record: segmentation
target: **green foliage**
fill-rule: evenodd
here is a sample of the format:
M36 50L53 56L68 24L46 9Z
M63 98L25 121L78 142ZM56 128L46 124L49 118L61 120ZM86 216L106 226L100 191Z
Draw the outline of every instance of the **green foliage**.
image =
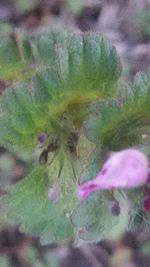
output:
M137 12L134 16L133 18L136 23L138 27L139 32L138 33L141 38L145 38L146 37L148 38L150 35L150 12L149 10L145 10L143 11Z
M98 101L92 109L95 110L95 114L94 118L91 116L85 125L87 137L92 141L96 143L98 146L107 151L113 151L136 145L142 142L142 133L144 133L144 127L149 127L150 109L149 110L150 97L149 88L150 84L149 75L142 75L138 75L135 80L135 83L126 90L129 92L126 98L116 100L112 101Z
M1 119L1 125L3 125L0 141L3 145L9 143L18 147L26 149L35 147L36 143L36 137L39 132L53 133L62 132L66 127L66 123L62 126L59 125L65 111L69 121L69 127L68 131L72 131L72 128L81 126L86 114L86 105L96 98L104 96L108 97L114 93L114 81L116 83L120 73L120 65L118 57L114 49L94 34L90 33L83 35L70 35L65 32L61 32L57 30L49 33L38 33L32 40L26 37L20 41L20 45L23 57L22 60L29 59L30 53L28 54L25 44L25 40L29 42L35 62L41 65L34 74L31 83L21 83L15 84L9 89L4 94L1 102L2 104L3 115ZM19 53L13 39L8 38L6 46L5 40L0 44L3 48L0 57L0 62L5 62L6 66L11 64L20 63ZM7 47L11 55L10 57L4 50ZM106 88L107 80L110 86ZM79 111L79 115L76 111L77 107Z
M26 90L26 85L24 84L15 84L14 86L15 88L8 89L1 100L1 106L4 111L0 119L1 123L0 122L1 129L0 136L0 140L1 144L7 144L19 146L20 148L27 147L27 148L31 147L32 143L33 143L35 138L34 134L36 130L36 128L34 128L34 119L31 115L30 111L33 104L33 102L31 94L27 88Z
M82 167L82 171L80 175L79 182L79 183L83 183L90 180L94 177L95 177L99 170L101 165L102 165L102 159L100 151L94 150L90 155L88 158L88 163L83 169ZM90 165L89 163L90 161Z
M3 34L1 32L0 49L0 73L1 79L20 80L29 75L29 73L27 76L25 69L29 62L31 58L31 51L30 46L26 37L22 33L18 31L15 32L9 35Z
M4 63L11 64L12 64L19 61L19 56L16 44L13 38L7 37L5 37L2 41L1 39L0 46L0 62L4 64Z
M144 211L139 209L139 208L140 207L134 206L134 208L132 212L131 213L128 227L130 231L133 231L138 230L139 227L141 227L145 220Z
M30 232L36 235L40 236L43 241L51 241L62 240L73 234L73 229L67 217L67 213L71 207L73 199L73 194L72 189L68 191L66 185L69 171L69 166L63 168L62 174L60 179L63 179L63 185L60 189L61 193L60 194L60 199L57 203L53 204L50 200L48 196L48 191L49 187L53 185L54 181L56 184L57 177L53 176L59 171L59 162L54 163L56 164L52 164L51 171L48 176L48 169L44 167L35 167L32 171L27 177L10 188L6 197L4 197L4 202L9 209L9 217L15 218L15 222L21 225L21 230L24 231ZM66 204L69 200L68 207L68 211L66 208ZM73 184L69 181L68 181L68 186Z
M103 152L106 152L118 150L131 146L141 144L143 143L142 134L149 128L150 108L149 110L150 94L149 90L150 86L149 74L140 73L136 76L134 84L127 88L126 89L127 93L123 97L118 100L98 101L93 104L91 110L92 112L85 124L86 135L92 142L96 143L96 149L91 155L89 159L90 163L81 174L79 183L82 183L95 177L101 166L102 154L97 154L98 148ZM131 191L127 196L113 192L115 197L118 201L121 209L121 213L117 218L113 216L108 206L110 199L109 193L94 193L86 200L80 203L73 213L72 216L72 222L78 229L80 238L88 240L98 240L102 238L115 237L121 233L126 229L134 230L138 228L143 222L147 221L146 216L147 216L141 206L141 201L143 192L140 188L139 192L135 192ZM130 202L135 206L131 210Z
M55 66L57 72L61 83L66 89L66 91L69 86L69 93L71 93L70 90L75 92L77 94L78 91L83 92L90 90L89 94L95 94L94 91L96 91L99 96L99 94L108 95L114 93L115 90L112 84L117 81L120 75L121 70L121 66L116 51L109 43L105 41L97 35L93 33L77 34L70 34L57 30L47 34L44 32L39 34L39 33L35 36L35 40L32 40L32 46L35 59L41 64Z
M148 72L149 73L139 72L141 73L137 73L134 80L133 87L133 91L135 98L137 93L138 96L144 96L144 94L147 99L147 95L149 98L150 88L150 73ZM130 92L132 93L131 89Z
M116 150L141 143L141 137L149 122L149 102L150 98L149 89L150 82L149 75L140 75L136 77L135 83L126 89L118 91L117 83L121 72L120 62L115 49L107 42L94 33L74 34L59 30L48 32L41 32L32 36L26 36L14 43L12 38L0 42L0 46L4 49L2 54L0 51L0 66L6 63L5 68L17 64L21 73L20 63L26 66L34 62L34 67L28 77L23 77L24 82L13 83L4 93L1 98L0 135L0 144L6 147L13 148L19 151L35 152L38 161L42 166L35 166L28 176L10 188L4 199L5 203L8 208L8 213L20 226L23 231L27 231L40 236L43 241L62 240L73 234L73 227L69 221L69 217L76 203L75 189L80 170L84 169L80 177L80 183L94 177L98 171L104 159L105 152ZM125 229L128 223L128 199L122 195L116 196L123 212L117 217L113 216L108 206L111 194L105 194L94 194L84 202L79 204L78 208L72 213L72 222L78 229L82 228L79 234L81 238L91 240L105 237L108 232L110 236L120 233ZM88 164L83 168L82 163L88 159L87 153L81 153L83 140L88 143L86 137L93 143ZM59 199L54 205L48 197L48 189L54 186L58 187ZM40 133L44 133L46 137L43 144L38 144L38 137ZM5 50L6 42L11 54L10 59ZM92 150L95 144L97 149Z
M121 195L122 194L118 194L119 198L120 208L121 206L121 212L119 216L114 216L111 211L110 205L111 193L104 193L100 192L102 193L95 193L91 195L88 199L80 203L76 209L74 211L71 218L74 225L74 226L78 228L80 238L83 239L92 241L93 240L99 240L105 238L118 236L126 230L127 226L127 219L128 215L127 214L129 209L128 204L126 197Z
M25 75L23 72L25 72L27 66L34 60L34 64L41 65L46 65L54 68L62 84L66 87L72 88L74 91L80 90L84 91L88 89L96 90L98 94L102 93L107 87L107 95L114 93L115 89L112 83L116 82L120 75L121 70L121 66L115 49L107 42L94 33L77 34L73 34L60 30L54 30L50 32L42 32L38 33L33 36L25 36L20 32L16 32L11 36L4 36L0 42L0 73L3 78L23 79ZM27 72L30 77L30 67ZM105 94L106 96L106 89Z

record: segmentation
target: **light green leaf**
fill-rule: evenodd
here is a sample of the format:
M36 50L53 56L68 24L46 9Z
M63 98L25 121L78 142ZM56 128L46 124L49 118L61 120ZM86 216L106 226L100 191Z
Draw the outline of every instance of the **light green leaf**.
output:
M43 67L41 69L37 71L37 72L33 78L34 95L36 103L44 104L49 103L53 98L55 99L58 93L61 89L60 77L59 76L57 72L53 69L48 67L47 68Z
M8 208L8 213L10 217L14 218L16 223L20 224L21 231L26 231L36 235L40 236L42 241L51 241L62 240L68 237L73 233L72 227L66 214L69 210L67 210L67 206L70 206L72 201L71 200L72 191L71 187L69 192L65 192L60 195L60 199L57 203L53 204L50 200L48 196L48 192L50 185L51 187L57 178L59 170L59 165L57 165L57 170L55 164L52 164L51 177L49 177L46 167L36 167L27 177L10 188L7 195L4 198L4 202ZM70 203L66 203L68 198L70 198ZM64 174L62 171L62 175L66 174L66 171Z
M71 218L72 222L75 226L79 228L79 235L81 239L94 240L100 240L101 238L105 238L107 235L113 228L117 223L118 221L118 217L112 215L111 209L108 207L108 203L107 198L105 198L102 192L100 194L99 192L93 194L84 201L80 203L73 213Z
M3 111L7 112L11 114L13 113L26 112L30 113L30 109L33 105L33 98L30 91L28 89L28 84L22 83L14 83L11 87L6 90L1 99L1 104Z
M144 81L145 89L143 87L143 82L137 85L137 83L130 88L131 91L124 103L121 103L116 101L115 105L109 101L106 101L104 105L101 101L97 102L97 110L94 116L88 120L85 125L86 133L87 137L92 141L96 143L98 146L107 151L113 151L136 145L142 142L142 128L148 127L149 123L150 111L149 107L150 95L149 90L148 92L149 84L145 82Z
M28 72L29 73L30 73L30 69L25 71L25 68L30 61L31 59L31 51L29 43L26 36L23 36L17 32L12 35L5 36L1 35L0 46L0 73L1 79L5 79L18 80L24 80Z
M87 159L88 161L87 166L85 166L85 167L80 174L80 176L79 183L83 183L90 180L94 178L100 169L102 164L102 157L100 153L100 151L98 151L95 149L90 155Z
M119 216L114 216L109 205L109 192L108 195L102 192L93 194L87 199L79 204L79 205L75 210L72 215L71 219L73 224L78 228L80 238L91 241L98 241L104 238L117 238L127 229L128 225L128 221L129 203L126 197L118 193L117 194L116 198L119 202L121 212Z
M54 49L55 45L54 40L52 37L47 34L48 35L45 34L41 35L38 41L38 59L40 64L43 63L51 64L52 67L55 61L55 52L54 54L55 48Z

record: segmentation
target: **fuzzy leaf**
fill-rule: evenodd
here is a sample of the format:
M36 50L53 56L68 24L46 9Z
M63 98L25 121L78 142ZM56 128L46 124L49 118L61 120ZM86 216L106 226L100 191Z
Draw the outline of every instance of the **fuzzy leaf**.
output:
M83 39L82 35L73 34L75 35L71 35L69 39L68 49L69 53L69 59L70 75L74 77L75 81L77 78L77 77L81 77L81 69L83 65L83 59L84 61L83 52L84 52L83 47L84 49Z
M101 195L96 193L92 195L83 202L79 204L75 211L73 213L71 219L72 223L76 226L81 227L88 227L92 225L92 224L96 222L98 214L101 214L101 212L103 208L104 203L103 202L102 193Z
M102 156L101 156L99 151L95 150L90 154L90 156L88 158L88 163L86 167L82 171L80 175L79 182L81 184L85 182L90 180L95 177L98 172L99 172L102 161Z
M0 136L0 142L4 144L7 142L14 146L15 146L16 144L17 148L23 149L21 148L27 149L35 147L38 133L42 131L46 131L49 126L48 122L49 118L48 116L49 108L46 109L44 104L42 108L38 102L33 97L32 93L28 89L26 84L22 83L15 83L12 87L7 89L4 93L1 99L1 104L2 112L0 122L1 131Z
M85 66L86 66L88 71L87 74L93 81L95 80L99 81L106 83L110 81L114 81L118 79L120 75L121 69L120 63L118 57L116 57L116 52L114 48L106 41L102 39L97 35L86 33L84 36L84 46Z
M124 104L116 103L112 103L109 101L105 103L101 101L97 103L97 114L93 117L88 120L85 125L86 133L88 138L104 149L108 151L118 150L124 148L135 145L135 144L142 143L142 134L140 129L149 125L150 110L149 108L150 94L148 91L148 86L146 86L144 91L142 94L143 87L141 82L140 86L141 90L140 92L139 87L133 86L127 100Z
M27 64L31 59L31 49L26 36L22 36L21 34L15 34L12 36L7 36L7 37L2 35L0 42L0 74L2 79L20 80L25 79L26 75L25 76L26 72L31 72L29 71L23 72L23 71L27 65Z
M15 43L13 39L14 38L6 37L4 38L0 41L0 63L11 64L15 63L19 61L19 55L16 44Z
M0 119L0 144L5 147L7 148L16 149L30 150L35 144L35 135L34 135L31 133L24 133L16 131L12 125L8 117L4 117Z
M150 73L138 72L140 73L137 73L135 77L133 87L134 85L133 93L134 91L135 97L136 95L137 93L139 98L139 95L143 96L144 94L148 95L146 94L150 94Z
M55 30L50 32L46 32L38 33L35 37L35 41L32 37L32 44L34 57L38 60L39 64L45 64L51 67L56 66L56 71L59 75L62 83L67 82L65 86L68 86L68 80L72 87L77 90L79 87L79 90L87 89L87 87L91 90L95 89L96 90L101 91L105 94L112 94L116 90L113 85L118 79L120 75L121 71L121 67L120 62L115 49L107 42L102 39L97 35L93 33L77 34L72 34L65 31Z
M57 94L61 89L60 79L58 74L54 69L50 68L44 68L44 67L39 70L38 70L33 79L34 93L36 103L43 103L41 104L49 103L53 99L51 98L55 98Z
M135 231L135 229L139 229L137 228L141 227L145 220L144 216L144 212L143 211L138 209L138 208L134 206L134 208L131 213L129 222L128 229L131 231Z
M79 235L81 239L86 239L90 240L94 238L99 239L104 237L112 230L113 226L115 226L118 220L118 218L112 215L111 211L108 207L107 205L107 201L103 196L102 194L96 193L92 195L89 198L79 205L73 213L72 216L72 222L76 227L80 228ZM93 232L92 237L91 239L90 235L91 232Z
M113 71L119 73L120 65L118 57L114 49L106 43L98 36L92 33L78 35L56 30L51 32L43 32L32 37L32 40L28 39L27 37L20 41L20 48L25 52L27 47L25 44L31 44L32 54L37 61L36 54L44 59L39 61L40 66L34 75L31 83L19 83L13 84L12 88L6 90L1 99L1 104L4 118L2 124L6 131L11 128L12 132L5 134L10 138L5 138L4 134L0 135L3 137L0 143L5 143L10 141L11 145L19 145L20 139L20 147L22 150L22 143L26 149L36 146L35 140L39 132L44 132L48 135L52 133L57 134L61 132L66 132L66 127L72 127L67 129L71 132L73 127L80 128L88 110L88 104L99 97L108 97L114 93L114 82L116 82L119 76L117 74L108 79L109 74L106 69L106 76L101 75L103 68L102 64L107 60L107 66L113 62ZM61 120L65 113L67 114L69 126ZM107 80L112 83L109 87L107 83ZM16 55L18 52L17 47L15 47ZM13 136L11 141L10 139L11 134ZM6 128L4 123L6 119ZM43 64L48 65L43 67ZM78 114L76 111L78 108ZM35 54L34 47L36 51Z
M72 234L72 228L69 221L66 216L65 205L65 197L62 195L61 199L58 203L54 204L51 203L48 197L48 190L51 183L54 177L49 178L46 168L40 167L36 167L26 178L10 188L6 197L4 197L4 202L8 208L9 212L9 216L15 219L16 223L20 224L21 230L23 231L27 231L40 236L43 241L51 241L62 240L66 238ZM56 170L54 170L54 175L56 175Z
M19 182L9 190L8 194L5 198L5 202L9 209L10 216L14 218L16 223L19 223L22 230L27 231L40 236L43 241L56 240L62 240L73 234L73 230L68 218L74 205L75 199L74 191L76 180L74 168L77 156L76 149L82 126L90 104L98 98L108 98L116 93L116 83L120 74L120 63L116 52L111 46L107 44L98 36L92 33L77 35L73 34L69 34L64 31L51 31L53 32L39 34L28 39L34 60L37 65L31 82L13 85L13 87L5 92L1 98L1 103L2 111L0 123L2 130L0 133L0 142L6 147L8 143L16 148L32 150L37 147L37 135L42 132L48 137L44 148L47 154L48 161L44 168L40 167L35 168L25 179ZM60 200L53 205L48 198L48 189L57 181L60 188ZM52 137L55 137L58 141L58 147L54 153L50 153L47 149ZM90 219L90 227L97 222L95 212ZM109 66L109 59L114 71L110 72ZM55 157L54 162L50 163L54 155ZM93 164L93 171L98 163ZM103 73L103 66L100 64L106 64ZM99 206L101 212L103 207ZM91 171L88 178L91 178Z
M117 237L127 229L128 223L128 209L129 211L128 201L123 197L119 194L119 198L118 196L117 199L119 202L121 208L121 212L119 216L114 216L111 211L109 207L109 194L108 196L103 193L93 193L88 199L83 202L80 203L73 213L71 218L72 222L75 226L75 227L79 228L79 237L82 239L93 241L93 240L98 241L101 239L111 237Z
M51 65L52 67L55 61L55 55L54 51L55 47L55 43L52 35L46 34L48 35L44 34L40 34L42 35L37 39L37 46L38 52L37 56L40 64L42 63L46 63Z
M13 84L8 90L7 89L3 95L3 100L2 98L1 105L3 110L6 111L11 114L14 113L21 112L25 112L29 110L33 104L32 96L30 91L29 91L27 87L29 85L22 83L15 83L17 84Z

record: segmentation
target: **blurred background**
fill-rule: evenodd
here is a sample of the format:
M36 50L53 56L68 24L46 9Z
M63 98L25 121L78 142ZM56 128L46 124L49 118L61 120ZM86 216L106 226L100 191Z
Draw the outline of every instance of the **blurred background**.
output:
M44 28L63 27L75 32L86 31L96 31L113 43L119 53L123 66L123 76L126 81L131 81L134 75L139 71L148 71L150 64L150 0L40 0L0 0L0 39L5 35L9 35L18 30L26 32L30 34ZM82 267L99 266L134 267L139 266L143 267L150 266L150 261L149 256L145 256L138 250L141 244L146 244L144 248L150 247L148 239L138 234L130 239L130 235L125 235L118 243L112 244L109 242L101 242L100 244L91 246L85 245L82 249L73 249L71 241L64 244L55 244L42 246L38 239L19 232L18 228L12 222L8 220L4 205L0 204L0 267L16 266L17 267L29 267L33 266L42 267L50 266L55 267L57 264L55 259L52 255L58 254L59 264L63 267L71 266ZM31 167L32 160L32 156L28 154L18 154L8 151L0 146L0 196L4 195L9 185L16 182L24 177ZM7 80L3 80L0 76L0 94L6 89L7 84ZM119 261L118 251L125 256L124 262ZM88 255L94 259L92 264ZM52 252L51 256L49 256L49 252Z

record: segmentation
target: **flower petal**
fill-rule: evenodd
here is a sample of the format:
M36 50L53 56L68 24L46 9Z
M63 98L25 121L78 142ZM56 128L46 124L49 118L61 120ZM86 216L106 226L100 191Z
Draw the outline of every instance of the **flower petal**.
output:
M79 185L78 190L78 195L79 199L84 199L88 197L91 193L98 190L102 190L118 188L129 188L141 186L145 183L147 182L148 176L148 161L144 154L141 152L135 149L126 149L112 154L110 157L103 166L99 173L98 174L92 181L89 181L83 184Z

